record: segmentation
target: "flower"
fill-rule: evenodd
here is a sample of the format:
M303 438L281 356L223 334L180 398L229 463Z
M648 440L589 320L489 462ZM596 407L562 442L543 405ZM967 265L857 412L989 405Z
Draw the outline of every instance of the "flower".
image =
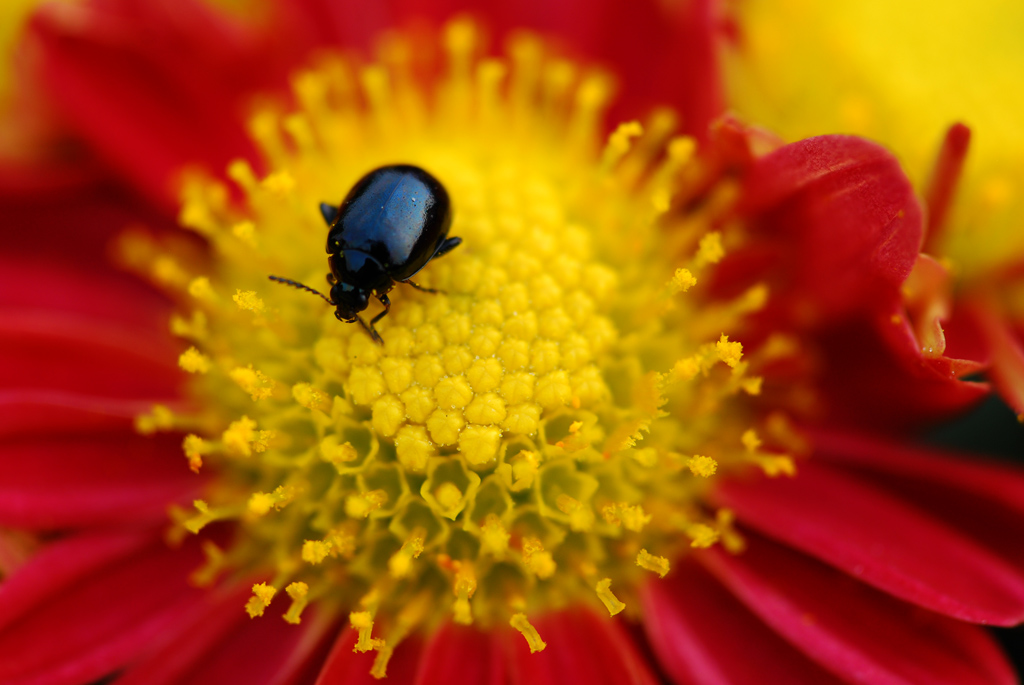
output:
M475 25L456 21L443 34L448 68L415 79L418 53L399 34L385 42L380 62L358 67L330 55L294 76L295 108L260 110L251 127L267 169L235 161L226 181L191 173L185 185L181 222L204 240L136 225L147 210L114 192L58 219L95 220L98 208L137 220L115 242L117 257L167 292L175 313L157 293L67 263L9 272L10 371L16 383L0 521L19 531L0 538L11 572L0 589L0 679L82 683L121 670L120 682L356 681L385 673L400 682L581 680L646 683L659 667L675 680L742 682L768 668L788 680L915 678L1012 682L1008 666L975 623L1010 624L1024 618L1024 584L1011 543L979 525L972 509L1019 526L1020 473L898 447L815 421L815 374L808 357L827 354L830 335L892 303L916 257L921 213L893 156L860 138L826 137L777 148L769 137L725 120L708 132L702 154L665 111L617 127L600 147L609 79L547 54L544 42L519 35L507 60L481 59ZM357 326L339 323L319 299L266 280L274 272L312 282L324 272L319 204L371 167L400 159L428 166L447 186L457 207L452 232L465 243L427 266L417 280L444 293L397 289L377 346ZM123 140L106 152L122 169L143 168ZM653 657L617 618L619 612L641 619ZM150 170L143 184L155 198L166 179ZM162 322L188 344L170 353ZM180 392L174 362L194 380ZM751 658L734 657L737 634Z
M907 283L905 302L874 323L880 333L879 348L888 348L892 363L882 376L862 381L875 387L895 387L914 377L921 395L942 387L935 408L957 409L975 402L988 391L984 385L957 380L983 370L1002 397L1019 415L1024 415L1024 353L1020 337L1020 265L1024 252L1019 229L1024 215L1014 179L1019 178L1022 140L1016 127L1009 123L1022 106L1016 82L1023 57L1016 36L1024 20L1016 4L984 2L966 17L954 3L901 3L898 8L882 3L744 3L734 17L739 38L726 54L729 95L740 111L791 138L840 131L873 137L897 151L926 202L928 217L923 256ZM901 391L877 408L883 414L899 413ZM798 25L814 24L815 31L793 30Z

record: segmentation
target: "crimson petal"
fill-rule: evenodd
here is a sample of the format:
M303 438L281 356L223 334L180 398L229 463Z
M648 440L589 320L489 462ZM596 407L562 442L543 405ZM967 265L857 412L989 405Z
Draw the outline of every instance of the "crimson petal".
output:
M375 652L356 653L354 649L358 635L357 630L347 626L336 640L316 681L316 685L334 685L343 683L347 685L378 685L381 681L373 677L370 672L376 656ZM422 647L417 637L409 637L402 641L396 648L388 664L387 673L387 682L406 683L413 683Z
M704 685L727 685L761 682L770 674L772 679L794 685L824 685L838 681L798 651L752 614L696 563L689 559L676 562L668 578L650 582L643 588L644 628L662 668L677 683L700 683Z
M852 311L868 309L897 297L899 286L910 272L916 258L922 235L922 213L911 186L895 157L879 145L856 137L831 135L806 139L783 147L755 161L745 181L741 211L750 218L755 237L786 248L777 248L778 266L773 270L774 292L790 297L789 316L799 321L814 323L838 318Z
M287 623L280 614L263 616L251 619L243 613L245 598L237 593L229 593L177 630L176 635L178 639L165 644L162 649L148 656L119 683L151 685L220 685L224 683L244 683L248 685L288 685L295 682L306 672L329 627L328 622L309 611L298 626Z
M172 181L181 168L204 160L218 172L233 158L253 154L243 126L242 94L282 76L274 64L257 38L237 23L194 0L180 0L172 8L159 4L111 0L93 3L100 7L68 8L56 7L36 15L32 28L49 94L84 139L106 160L161 206L171 207ZM220 80L202 76L212 71L222 76ZM248 57L249 69L240 68Z
M732 509L746 525L837 567L867 583L910 602L965 621L997 625L1014 625L1024 620L1024 578L998 556L920 510L865 484L854 476L840 473L813 459L800 463L797 476L771 479L761 475L724 481L715 491L716 504Z
M48 311L8 311L0 318L0 385L10 388L30 388L34 390L56 390L82 393L102 391L103 395L113 398L143 398L164 399L176 396L182 374L175 364L176 356L167 336L147 335L145 331L134 330L71 314Z
M1024 547L1019 542L1024 539L1024 474L1017 468L972 455L945 454L934 449L912 447L853 434L819 431L813 435L819 458L848 469L895 493L902 500L912 502L937 519L944 521L1011 561L1015 568L1024 568Z
M806 654L845 680L883 685L910 684L1009 685L1017 681L1001 652L984 630L906 604L866 586L858 580L783 547L750 534L746 551L735 556L715 548L699 555L703 564L758 616Z
M180 437L146 437L113 433L90 436L27 437L6 442L0 450L0 471L5 475L0 482L0 524L38 530L116 523L166 522L168 506L172 503L187 501L198 492L203 480L188 471L180 445Z
M201 593L187 585L186 576L202 561L197 544L173 551L158 542L145 550L97 569L73 584L47 596L19 619L0 629L0 681L8 685L72 685L95 680L122 666L153 640L192 612Z
M655 685L657 682L628 636L617 621L578 609L551 614L537 619L534 626L548 646L542 651L531 655L523 637L508 630L502 632L508 655L511 685L561 685L568 682L579 682L591 685Z
M461 685L504 685L506 666L493 635L473 628L447 624L438 630L425 646L414 685L444 685L457 682Z
M77 535L52 543L36 554L0 585L0 631L5 627L51 595L63 590L87 575L141 549L157 535L154 530L122 532L94 532Z
M151 411L153 403L150 399L116 399L87 394L48 390L17 389L13 390L0 390L0 439L42 434L53 435L60 433L115 431L131 433L135 417ZM166 403L172 410L176 408L174 403Z

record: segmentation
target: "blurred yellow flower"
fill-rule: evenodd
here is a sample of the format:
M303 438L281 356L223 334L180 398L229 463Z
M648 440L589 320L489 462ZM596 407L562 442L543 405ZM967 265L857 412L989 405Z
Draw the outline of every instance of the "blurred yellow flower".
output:
M977 274L996 263L1024 255L1024 202L1019 191L1024 175L1024 130L1017 120L1024 107L1024 4L1008 0L984 0L969 7L953 0L886 2L882 0L841 0L825 3L802 0L738 0L739 41L725 56L727 82L732 105L747 118L773 129L790 140L823 133L854 133L876 139L896 151L919 191L925 188L946 128L959 120L971 128L973 135L957 206L953 212L942 250L966 276Z

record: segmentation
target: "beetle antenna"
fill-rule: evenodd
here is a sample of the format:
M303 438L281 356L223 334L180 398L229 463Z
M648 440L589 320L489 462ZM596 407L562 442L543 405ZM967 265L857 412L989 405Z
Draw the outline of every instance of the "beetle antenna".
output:
M268 278L273 281L287 285L310 292L319 296L332 306L337 306L332 300L322 293L310 287L296 281L271 275Z
M357 319L364 329L371 337L377 344L383 345L384 341L373 326L368 324L360 317L356 317Z

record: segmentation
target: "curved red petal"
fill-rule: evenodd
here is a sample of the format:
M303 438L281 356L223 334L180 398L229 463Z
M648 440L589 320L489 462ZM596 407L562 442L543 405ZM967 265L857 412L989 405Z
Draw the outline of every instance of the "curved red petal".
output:
M657 681L629 637L616 620L595 615L585 610L577 609L550 614L532 621L547 646L543 651L531 654L524 638L508 629L499 634L505 645L510 672L510 685L561 685L567 682L583 682L592 685L655 685Z
M0 632L0 681L8 685L74 685L95 680L119 668L132 659L154 639L191 614L202 594L186 583L187 575L200 564L201 556L195 543L173 551L158 542L145 550L98 570L66 588L50 595Z
M357 631L349 626L342 631L336 640L316 681L316 685L334 685L343 683L347 685L376 685L381 682L370 674L376 656L375 652L356 653L354 649L358 635ZM397 645L387 667L387 682L412 683L415 679L422 648L419 638L414 636L405 639Z
M73 528L113 523L166 522L168 505L192 500L202 486L203 479L188 471L180 445L180 436L146 437L113 433L87 436L28 437L7 442L0 451L0 471L5 475L0 481L0 524L36 530Z
M826 357L820 367L825 371L818 382L829 417L834 423L870 425L876 427L900 427L937 421L968 409L990 393L989 384L960 380L959 375L980 368L977 364L947 357L925 358L897 306L881 311L870 320L855 319L830 328L819 335L820 347Z
M716 548L700 554L700 561L758 616L811 658L844 679L853 682L868 682L880 685L913 683L921 685L950 683L988 685L1015 683L1016 679L1001 652L984 630L913 607L861 584L857 579L751 534L746 551L736 557Z
M745 179L740 211L749 218L755 239L776 245L777 262L769 278L777 297L788 297L788 316L797 322L814 323L838 318L854 310L871 309L895 299L917 256L922 234L922 214L911 185L894 156L880 146L860 138L834 135L811 138L787 145L756 160Z
M1024 539L1024 473L1018 468L973 455L953 455L933 449L914 447L852 434L818 431L814 435L818 458L851 470L896 494L900 499L912 502L933 517L951 525L1013 563L1015 568L1024 568L1024 547L1019 542Z
M57 541L45 547L0 584L0 631L50 596L54 595L103 567L110 565L139 550L158 537L160 532L153 530L111 531L84 533Z
M1024 420L1024 343L1016 333L1011 322L1000 316L997 305L990 303L976 303L970 308L975 320L987 343L991 356L991 364L988 374L1003 400L1017 413L1019 420Z
M504 685L507 667L493 633L481 631L471 627L458 626L450 623L442 627L429 639L424 648L416 675L415 685L445 685L456 682L462 685Z
M1024 620L1024 576L990 551L919 510L813 459L798 464L798 476L771 479L759 474L721 482L713 495L716 504L732 509L746 525L835 566L857 578L905 600L964 621L998 625L1014 625Z
M643 589L644 625L646 634L663 669L675 683L699 683L703 685L727 685L762 682L768 673L775 681L795 685L825 685L839 681L798 651L742 605L703 569L691 560L681 560L673 565L672 572L666 579L649 582Z

